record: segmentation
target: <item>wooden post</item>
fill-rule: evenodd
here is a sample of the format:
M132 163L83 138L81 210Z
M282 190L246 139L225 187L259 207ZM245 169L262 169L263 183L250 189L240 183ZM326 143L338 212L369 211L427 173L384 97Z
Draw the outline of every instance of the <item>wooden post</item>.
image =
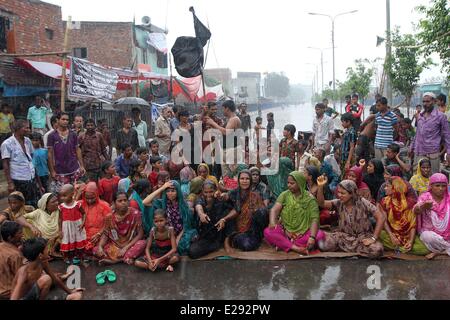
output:
M66 85L66 69L67 53L64 53L63 56L62 68L61 87L61 100L60 104L61 110L63 113L65 110L65 105ZM71 16L69 16L67 21L65 34L64 41L64 52L67 52L68 40L69 36L69 32L72 22Z

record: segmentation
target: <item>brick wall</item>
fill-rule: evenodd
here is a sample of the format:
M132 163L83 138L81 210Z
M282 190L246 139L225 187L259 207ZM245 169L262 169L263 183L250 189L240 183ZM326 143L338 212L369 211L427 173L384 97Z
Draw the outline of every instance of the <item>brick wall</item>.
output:
M83 20L80 24L80 29L71 29L70 34L69 49L70 47L73 53L73 48L79 48L83 47L87 48L87 60L103 65L120 68L130 68L132 64L132 49L133 45L132 22L84 22Z
M0 0L0 15L10 18L14 33L16 53L26 53L49 52L62 51L63 47L64 36L62 24L61 7L40 1L34 0ZM53 62L61 59L55 56L39 57L33 57L28 59ZM46 34L46 28L53 31L53 39L49 39Z

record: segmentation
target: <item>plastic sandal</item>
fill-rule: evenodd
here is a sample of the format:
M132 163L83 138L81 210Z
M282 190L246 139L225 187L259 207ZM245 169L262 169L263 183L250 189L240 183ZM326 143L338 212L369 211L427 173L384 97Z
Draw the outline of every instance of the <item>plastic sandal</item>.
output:
M72 261L74 265L79 265L81 262L82 261L78 258L73 258L73 260Z
M107 278L110 283L114 283L115 282L117 278L115 273L111 270L105 270L104 273L105 274Z
M101 272L96 275L96 281L98 285L104 285L106 281L106 276L105 272Z

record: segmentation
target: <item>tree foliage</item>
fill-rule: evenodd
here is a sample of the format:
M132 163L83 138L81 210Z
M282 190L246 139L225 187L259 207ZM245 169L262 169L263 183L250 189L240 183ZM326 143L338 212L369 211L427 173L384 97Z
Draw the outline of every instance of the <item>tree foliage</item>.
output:
M430 7L422 6L417 7L417 10L425 15L425 18L420 20L418 26L419 30L418 37L423 45L421 48L426 57L430 56L434 52L438 54L443 64L443 70L447 75L447 81L450 81L450 45L449 47L450 39L450 2L447 0L432 0Z
M374 73L373 67L371 66L371 62L367 59L360 59L355 61L355 66L347 68L347 78L345 82L341 83L337 83L339 89L338 93L340 98L355 93L359 95L360 99L364 100L368 95L370 91L370 87Z
M420 50L417 44L417 40L413 35L409 34L402 35L397 27L391 34L393 50L390 59L386 59L386 68L391 80L392 88L399 94L405 96L408 104L416 88L423 70L433 62L428 58L420 62Z
M284 98L288 97L290 90L290 82L288 77L281 73L269 73L267 76L265 83L266 93L267 96L270 97Z

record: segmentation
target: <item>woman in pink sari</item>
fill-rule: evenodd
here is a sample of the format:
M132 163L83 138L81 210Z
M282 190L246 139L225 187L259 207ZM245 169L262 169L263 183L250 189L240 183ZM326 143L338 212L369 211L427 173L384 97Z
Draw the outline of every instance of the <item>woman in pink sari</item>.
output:
M448 180L446 176L440 173L436 173L430 178L430 182L428 192L423 193L419 198L418 202L414 208L414 213L418 214L418 230L420 234L420 238L425 245L432 253L427 256L428 260L440 255L450 255L450 194L448 190Z

